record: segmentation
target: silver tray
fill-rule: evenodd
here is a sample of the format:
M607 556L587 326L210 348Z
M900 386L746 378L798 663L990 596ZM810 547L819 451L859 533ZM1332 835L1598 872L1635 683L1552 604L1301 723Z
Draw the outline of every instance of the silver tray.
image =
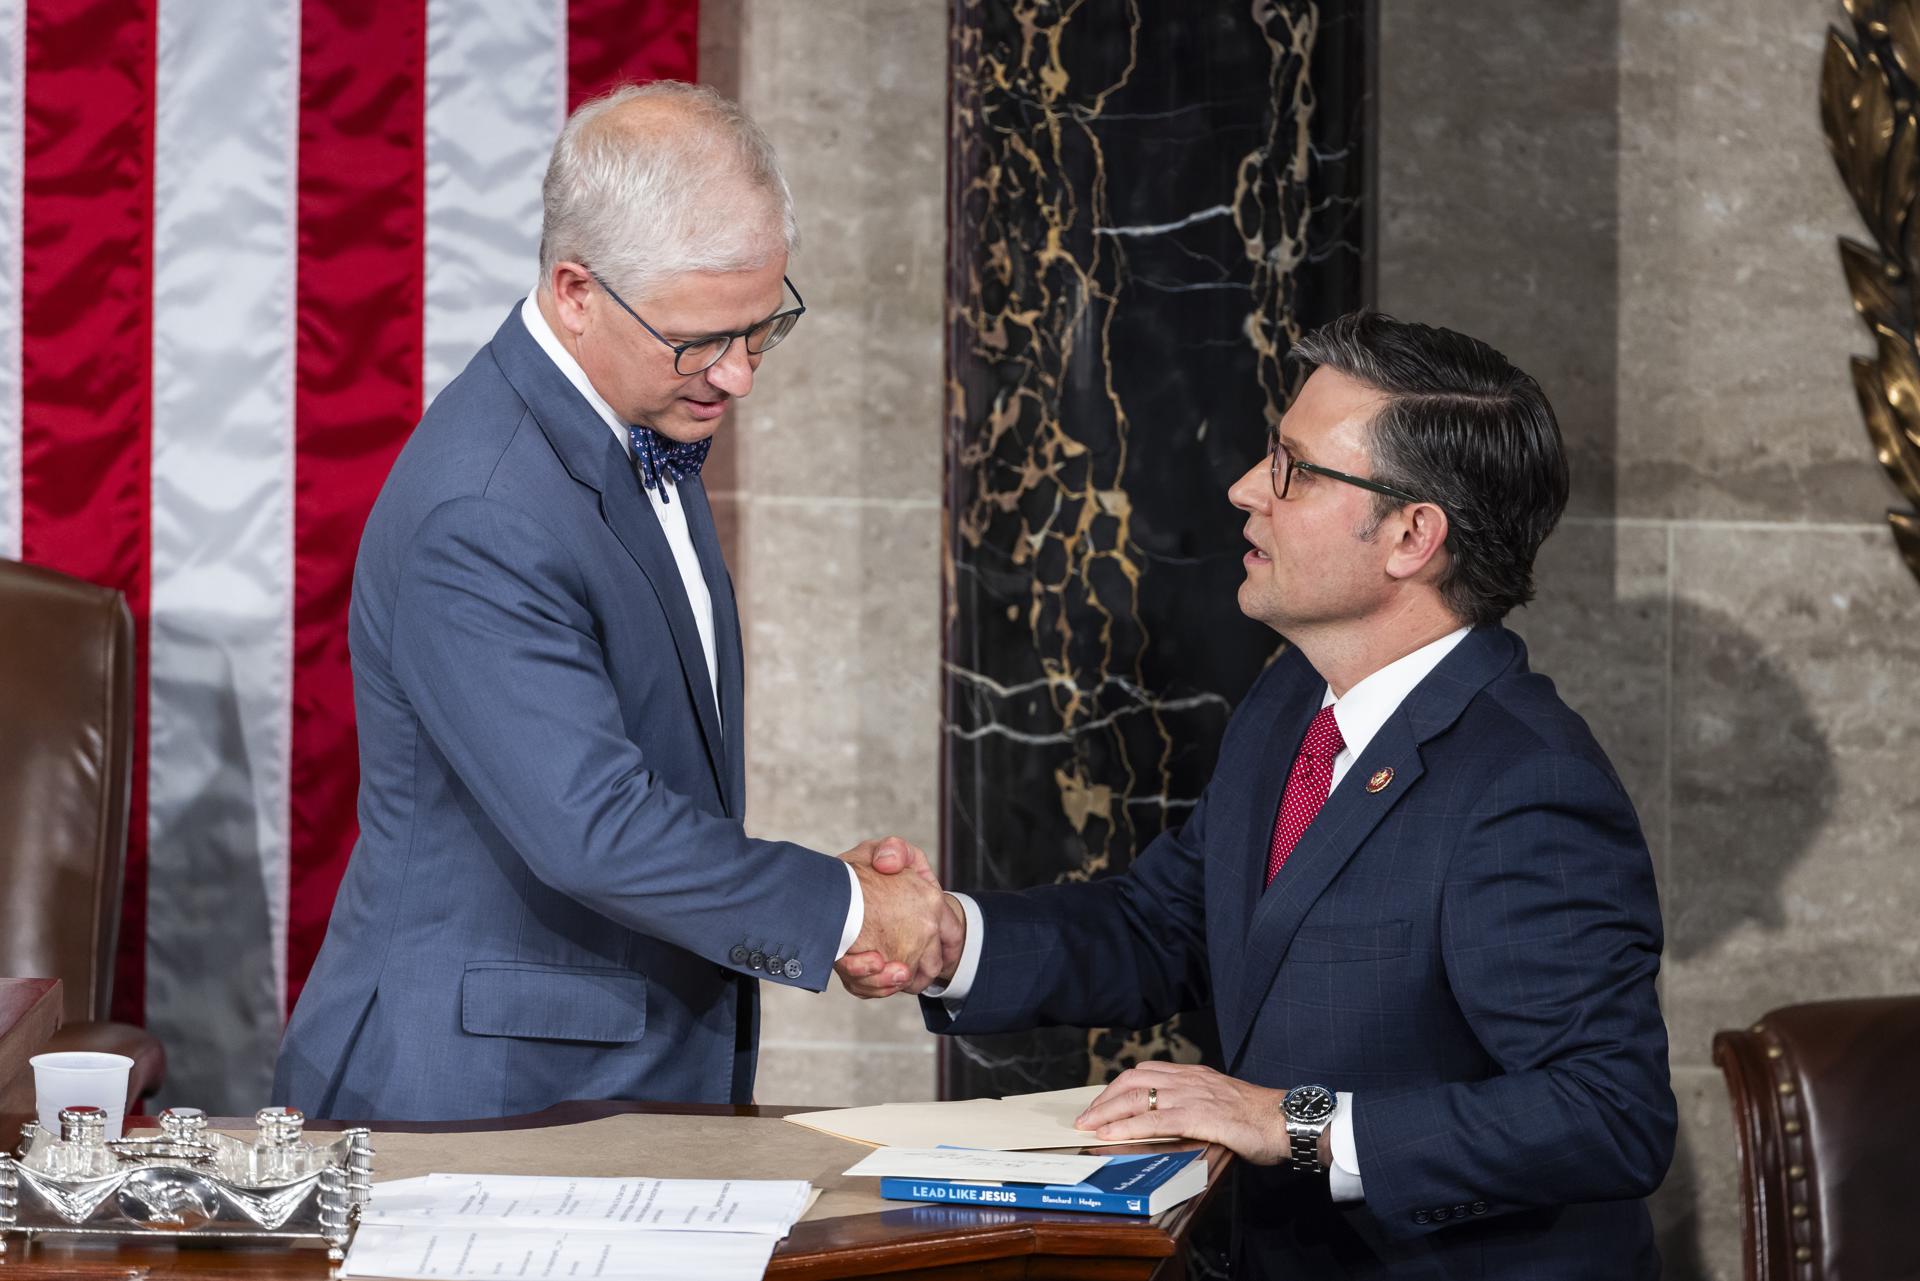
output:
M324 1242L331 1260L339 1263L371 1192L373 1149L368 1128L348 1129L330 1144L314 1143L316 1170L284 1183L244 1184L220 1176L176 1143L136 1140L114 1146L118 1168L97 1178L49 1174L39 1157L54 1138L35 1121L23 1127L19 1153L0 1155L0 1255L5 1253L9 1234L109 1238L144 1241L164 1236L183 1243L246 1240Z

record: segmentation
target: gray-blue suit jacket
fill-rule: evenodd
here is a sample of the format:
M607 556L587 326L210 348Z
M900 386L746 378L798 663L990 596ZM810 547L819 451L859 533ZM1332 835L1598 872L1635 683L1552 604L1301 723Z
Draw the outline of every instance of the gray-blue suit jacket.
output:
M517 310L427 411L396 463L370 515L357 556L349 627L361 769L356 843L323 945L282 1044L273 1098L317 1116L423 1120L510 1115L581 1097L744 1103L753 1089L758 977L818 990L826 984L848 910L850 882L841 862L795 845L747 838L742 829L742 658L734 595L698 479L677 486L714 608L719 717L692 611L665 535L619 442L527 332Z

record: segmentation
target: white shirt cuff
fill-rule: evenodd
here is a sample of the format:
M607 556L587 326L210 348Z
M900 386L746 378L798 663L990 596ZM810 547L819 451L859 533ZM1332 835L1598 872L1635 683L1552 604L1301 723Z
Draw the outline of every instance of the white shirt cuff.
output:
M846 919L838 950L834 958L836 962L846 955L861 932L864 922L864 899L858 876L852 864L843 862L850 880L851 891Z
M1352 1095L1347 1092L1336 1092L1336 1109L1330 1126L1332 1164L1329 1170L1329 1190L1332 1200L1339 1202L1359 1201L1365 1198L1359 1167L1354 1129Z
M941 999L950 1018L957 1015L975 980L983 945L983 919L977 904L969 895L949 891L951 897L959 903L966 923L966 935L962 956L952 981L945 986L931 985L922 992L924 996Z

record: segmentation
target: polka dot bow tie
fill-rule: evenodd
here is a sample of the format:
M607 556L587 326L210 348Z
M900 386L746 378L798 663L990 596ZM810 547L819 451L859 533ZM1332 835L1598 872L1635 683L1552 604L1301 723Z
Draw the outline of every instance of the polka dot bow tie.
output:
M664 436L650 428L629 425L628 430L633 449L633 457L643 489L658 489L663 501L670 502L667 486L697 475L707 457L711 443L711 438L693 442L679 442Z

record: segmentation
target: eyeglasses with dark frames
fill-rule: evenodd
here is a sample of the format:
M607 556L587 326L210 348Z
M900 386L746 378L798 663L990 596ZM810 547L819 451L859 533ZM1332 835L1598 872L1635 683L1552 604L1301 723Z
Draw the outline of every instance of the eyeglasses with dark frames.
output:
M1304 472L1327 477L1409 503L1425 501L1393 486L1294 458L1280 439L1277 431L1269 431L1270 478L1275 497L1281 500L1287 499L1294 473Z
M703 373L723 359L735 338L744 339L748 353L758 355L773 348L789 334L807 307L789 279L783 276L783 285L793 296L798 305L790 310L779 312L740 331L703 337L679 344L668 339L646 321L595 271L589 268L589 275L622 309L659 341L674 352L674 371L683 377Z

